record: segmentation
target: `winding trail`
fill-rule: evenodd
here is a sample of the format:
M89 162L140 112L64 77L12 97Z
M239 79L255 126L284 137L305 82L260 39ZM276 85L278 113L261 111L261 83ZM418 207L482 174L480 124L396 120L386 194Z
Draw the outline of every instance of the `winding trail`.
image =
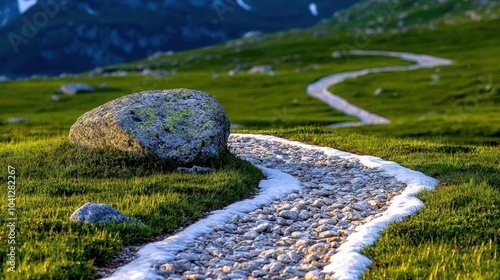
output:
M393 66L372 68L338 73L328 76L308 85L307 89L307 93L311 96L319 99L331 107L344 113L359 118L361 122L346 122L329 125L330 128L338 127L355 126L379 124L389 124L390 120L360 108L350 103L346 100L330 92L328 88L332 86L343 82L348 79L355 78L373 73L400 71L405 71L449 65L454 64L451 60L425 55L401 52L379 51L372 51L355 50L347 52L350 55L381 56L397 57L407 61L412 61L416 63L408 66Z
M235 203L221 210L216 211L180 232L163 240L145 245L138 251L136 259L115 271L108 279L118 280L129 279L248 279L252 276L257 279L325 279L328 275L333 279L358 279L365 270L369 268L371 261L360 253L363 247L374 243L382 230L390 224L416 212L424 205L415 195L422 190L432 190L437 184L436 180L392 162L370 156L361 156L326 147L315 146L271 136L243 134L231 134L229 144L233 153L261 168L267 179L260 182L258 194L253 198Z
M140 249L132 262L118 268L108 279L119 280L130 279L243 279L263 277L281 279L358 279L372 262L360 253L363 248L374 243L382 231L391 223L413 214L423 206L423 202L416 198L418 191L435 189L438 181L423 174L376 157L356 155L331 148L315 146L271 136L242 134L231 134L228 143L233 153L261 168L267 179L260 182L258 194L253 198L238 202L216 211L180 232L163 240L145 245ZM349 79L373 73L412 70L453 64L450 60L430 56L407 53L378 51L350 51L354 55L376 55L396 57L416 63L414 65L382 67L339 73L323 78L308 86L308 93L336 109L359 118L361 122L336 124L331 126L346 126L390 123L387 119L357 107L328 91L329 87Z

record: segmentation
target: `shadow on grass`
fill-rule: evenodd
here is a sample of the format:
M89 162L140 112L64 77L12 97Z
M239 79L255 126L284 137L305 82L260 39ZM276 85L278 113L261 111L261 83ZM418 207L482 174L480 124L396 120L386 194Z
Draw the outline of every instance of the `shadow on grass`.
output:
M484 164L475 164L459 166L453 164L435 163L434 164L418 165L417 164L416 169L422 171L432 177L440 179L442 186L457 184L465 181L476 180L484 181L489 185L499 190L500 190L500 169Z

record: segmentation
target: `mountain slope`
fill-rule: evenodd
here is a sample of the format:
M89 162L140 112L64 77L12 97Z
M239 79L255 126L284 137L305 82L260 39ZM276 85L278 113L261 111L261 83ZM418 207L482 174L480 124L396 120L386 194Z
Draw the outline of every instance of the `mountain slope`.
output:
M20 16L17 0L3 0L0 4L0 28L6 25L10 22Z
M325 24L343 29L360 29L369 32L374 32L389 28L398 28L403 31L413 27L426 27L435 28L435 25L443 23L450 24L458 24L469 20L494 19L500 17L500 1L496 0L491 1L485 0L422 0L418 1L404 0L378 0L374 1L362 1L343 11L336 12L332 18Z
M64 4L48 0L42 0L24 14L0 30L8 36L0 36L0 73L6 75L55 74L63 72L79 72L99 66L120 63L148 56L159 51L176 51L214 44L238 37L251 30L270 32L284 29L308 27L318 22L321 18L330 16L335 11L353 4L356 0L337 2L326 0L316 1L314 5L315 9L310 9L310 1L291 2L283 0L268 1L260 0L245 1L213 0L192 0L188 1L156 0L143 1L131 0L117 2L109 0L101 1L94 0L76 1L68 1ZM312 14L317 11L317 15Z

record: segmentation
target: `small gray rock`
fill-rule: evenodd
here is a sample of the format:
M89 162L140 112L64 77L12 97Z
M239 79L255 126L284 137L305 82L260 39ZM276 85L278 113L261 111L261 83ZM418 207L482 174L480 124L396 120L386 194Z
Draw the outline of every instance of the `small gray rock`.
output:
M59 90L61 92L68 95L74 95L78 93L87 92L94 92L95 90L95 88L85 83L69 83L61 86Z
M309 211L303 210L299 213L298 217L303 220L305 220L309 218L310 216L308 212Z
M103 203L97 204L92 202L88 202L78 209L71 215L70 219L71 221L88 223L90 224L94 224L98 222L101 222L106 225L108 222L113 221L116 223L133 223L141 226L145 226L142 223L133 218L126 216L121 213L116 209L108 205Z
M180 173L185 174L209 174L213 172L214 171L210 168L197 166L196 165L191 168L181 167L180 167L176 170Z
M270 224L268 223L265 223L261 224L254 228L255 232L260 233L267 231L270 226Z
M243 236L243 238L247 240L251 240L255 239L258 235L258 233L254 231L250 231L246 232Z
M299 215L295 212L287 210L284 210L278 213L279 217L290 220L297 220L298 216Z
M285 267L283 263L277 261L272 263L271 262L269 269L270 272L272 273L276 273L282 271L284 268Z
M252 276L255 277L262 277L266 275L267 275L267 273L261 270L255 270L252 272Z
M273 66L267 65L263 65L259 66L253 66L248 72L249 74L266 73L272 75L275 73L272 67Z
M326 231L322 232L318 235L322 238L329 238L333 237L338 236L338 235L337 231L331 230Z
M106 83L102 83L96 87L101 90L106 90L110 88L108 84Z
M19 123L25 123L30 121L30 118L26 117L12 117L7 119L6 123L12 124Z

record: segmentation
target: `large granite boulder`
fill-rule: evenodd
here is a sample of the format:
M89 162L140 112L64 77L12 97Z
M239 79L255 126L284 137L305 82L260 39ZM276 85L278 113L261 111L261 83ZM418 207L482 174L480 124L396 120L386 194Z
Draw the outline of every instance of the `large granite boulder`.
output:
M101 222L106 226L109 222L122 223L130 223L139 225L143 227L143 224L137 220L133 218L124 215L116 209L107 204L103 203L96 204L92 202L88 202L74 212L70 217L71 221L93 224Z
M191 164L199 160L204 160L215 157L226 149L230 130L230 122L222 107L215 99L204 92L186 89L174 89L172 90L159 90L136 93L113 100L82 115L71 128L69 138L71 142L82 146L94 148L111 146L123 151L152 156L161 159L168 159L184 165Z

